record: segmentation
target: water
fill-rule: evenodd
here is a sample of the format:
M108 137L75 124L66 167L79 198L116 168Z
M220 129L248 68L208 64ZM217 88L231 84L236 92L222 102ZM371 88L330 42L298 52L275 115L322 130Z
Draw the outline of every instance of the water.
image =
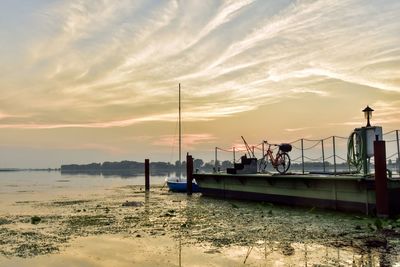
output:
M94 174L67 174L56 171L12 171L8 172L0 172L0 202L3 206L3 210L10 208L12 209L15 202L21 202L42 201L66 198L79 198L87 196L88 194L95 195L99 195L112 188L133 185L144 185L144 174L139 174L136 176L126 176ZM159 175L157 176L151 176L150 181L151 185L163 185L166 175Z
M144 175L127 177L79 174L74 175L57 172L35 172L0 172L0 267L21 266L214 266L399 266L400 237L400 222L386 220L382 222L383 231L377 230L375 218L310 209L301 209L274 205L267 203L212 199L195 194L191 197L171 193L163 186L165 175L151 176L152 185L150 193L144 193ZM40 224L32 224L31 219L35 214L41 218Z

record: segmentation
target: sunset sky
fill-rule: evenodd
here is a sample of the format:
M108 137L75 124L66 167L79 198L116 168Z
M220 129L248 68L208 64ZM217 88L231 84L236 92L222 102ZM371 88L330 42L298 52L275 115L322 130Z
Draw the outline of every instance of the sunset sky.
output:
M128 160L141 161L145 158L174 162L177 158L178 82L182 85L183 130L184 151L207 160L213 159L215 146L226 147L241 143L241 135L245 136L249 143L259 143L263 138L275 142L288 142L301 138L322 138L333 135L346 136L355 128L366 124L361 110L368 105L375 109L371 124L383 126L384 132L400 129L400 0L234 0L230 1L208 0L84 0L1 0L0 6L0 168L21 167L58 167L62 164Z

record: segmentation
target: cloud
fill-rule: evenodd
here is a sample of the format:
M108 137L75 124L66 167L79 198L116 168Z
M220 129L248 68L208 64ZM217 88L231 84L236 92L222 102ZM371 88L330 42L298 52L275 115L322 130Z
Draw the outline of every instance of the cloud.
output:
M289 132L293 132L306 131L311 129L315 129L319 127L301 127L299 128L286 128L285 131Z
M400 67L399 2L388 1L380 5L372 2L336 0L320 1L297 0L273 1L250 0L236 1L146 1L142 0L102 1L71 0L54 2L34 10L29 31L36 33L20 44L13 60L1 62L0 69L8 70L0 82L1 102L5 114L36 114L32 117L18 118L7 117L7 123L1 124L0 128L45 129L68 128L99 128L122 127L148 122L176 121L177 83L182 82L185 120L190 121L212 120L254 110L262 106L285 101L289 96L302 97L333 97L334 93L325 89L330 82L341 81L350 87L358 85L378 91L400 93L399 71ZM11 43L0 49L0 55L13 48Z
M299 94L314 94L319 96L326 97L330 95L328 92L320 90L317 90L309 88L295 88L291 90L291 92Z
M201 133L199 134L184 134L182 137L182 145L187 149L192 149L199 145L212 142L216 139L213 135L205 133ZM178 142L178 138L177 136L169 135L160 136L160 137L152 143L155 145L160 146L169 146L167 147L177 146Z

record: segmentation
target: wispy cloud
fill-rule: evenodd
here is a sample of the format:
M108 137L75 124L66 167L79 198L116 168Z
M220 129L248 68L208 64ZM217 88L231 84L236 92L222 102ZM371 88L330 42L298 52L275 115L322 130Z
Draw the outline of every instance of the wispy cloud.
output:
M206 2L198 1L165 1L157 2L125 0L119 1L90 1L72 0L54 2L33 12L31 31L36 32L17 47L0 48L1 54L14 49L16 59L3 62L0 68L9 71L2 78L0 103L5 114L32 113L34 117L12 121L11 116L0 128L44 129L67 128L99 128L124 127L150 121L176 121L177 82L183 82L185 120L211 120L257 109L262 106L284 101L288 96L305 97L315 96L329 98L335 95L328 88L335 81L350 87L356 86L379 91L400 92L399 68L400 50L399 20L400 4L396 1L387 1L383 4L353 0L310 1L306 0L265 1L254 0Z
M182 137L182 145L187 149L192 149L199 145L209 143L215 140L216 139L213 135L205 133L200 133L202 134L184 134ZM178 138L177 136L169 135L163 135L165 136L161 136L154 141L153 144L159 146L166 146L171 147L178 144Z

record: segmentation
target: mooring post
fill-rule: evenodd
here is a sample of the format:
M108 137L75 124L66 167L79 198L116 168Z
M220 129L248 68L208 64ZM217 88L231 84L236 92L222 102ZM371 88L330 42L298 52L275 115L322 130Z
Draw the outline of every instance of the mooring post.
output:
M145 159L145 190L148 191L150 190L150 164L149 159Z
M235 147L233 147L233 165L236 161L236 154Z
M305 172L304 159L304 141L305 140L301 139L301 151L302 167L302 174L306 173Z
M192 191L193 177L193 158L191 155L187 154L186 162L187 162L186 168L187 176L187 195L192 195Z
M386 162L386 158L385 141L381 141L375 140L374 143L375 180L375 186L376 204L377 216L381 217L385 217L389 216L389 200L388 193L389 195L387 184L387 175L386 171L387 167Z
M336 143L335 136L332 137L333 143L333 153L334 169L334 174L336 175L337 170L336 167Z
M323 168L323 172L325 173L326 172L325 159L325 154L324 145L324 141L322 138L321 142L322 152Z
M218 154L217 150L218 152L218 147L215 147L215 172L217 169L218 157L217 153Z
M398 169L398 173L400 174L400 151L399 136L399 130L396 130L396 135L397 149L398 159L397 157L398 164L397 162L398 167L397 165Z

